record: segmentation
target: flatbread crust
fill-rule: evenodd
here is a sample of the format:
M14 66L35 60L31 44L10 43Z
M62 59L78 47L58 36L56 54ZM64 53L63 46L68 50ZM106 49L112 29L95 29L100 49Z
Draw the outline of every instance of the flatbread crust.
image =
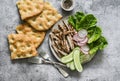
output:
M41 44L44 39L46 32L41 32L36 30L29 25L27 24L20 24L22 25L18 25L16 28L17 33L22 34L29 35L27 36L32 37L33 40L34 38L34 44L36 48L40 45L41 45Z
M21 14L21 19L24 20L28 18L32 17L41 13L43 9L44 4L43 0L20 0L17 2L17 6L19 10L20 16Z
M51 28L52 26L53 25L59 20L62 18L62 15L58 13L58 12L50 3L46 2L44 4L44 8L41 14L38 15L30 18L25 21L27 22L34 28L39 31L45 31Z
M11 59L18 59L31 57L36 56L38 55L35 47L33 43L33 39L27 36L28 35L20 34L9 34L8 37L9 45L11 52Z

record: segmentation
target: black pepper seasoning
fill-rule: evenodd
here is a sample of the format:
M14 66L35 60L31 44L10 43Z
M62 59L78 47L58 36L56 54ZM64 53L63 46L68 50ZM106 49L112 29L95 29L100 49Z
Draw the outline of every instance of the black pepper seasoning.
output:
M65 0L63 3L63 7L67 9L71 7L72 5L72 1L70 0Z

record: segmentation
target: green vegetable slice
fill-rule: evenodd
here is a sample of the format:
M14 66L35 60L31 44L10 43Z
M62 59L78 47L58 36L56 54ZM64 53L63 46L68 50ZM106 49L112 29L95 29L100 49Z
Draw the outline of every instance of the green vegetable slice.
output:
M74 48L72 52L69 54L61 58L61 62L66 63L67 63L73 60L73 54L74 50L78 49L79 48Z
M79 49L79 47L75 47L77 48L74 48L72 52L69 54L61 58L61 62L66 63L71 62L73 59L73 55L74 51Z
M78 49L79 50L75 50L73 54L74 62L75 67L78 72L82 72L83 70L80 60L80 50Z
M70 63L70 68L71 70L75 70L75 66L73 61L71 62Z
M65 56L61 58L61 62L66 63L67 63L73 60L73 53L74 49L70 54Z
M71 68L70 67L71 62L70 62L66 64L67 68Z

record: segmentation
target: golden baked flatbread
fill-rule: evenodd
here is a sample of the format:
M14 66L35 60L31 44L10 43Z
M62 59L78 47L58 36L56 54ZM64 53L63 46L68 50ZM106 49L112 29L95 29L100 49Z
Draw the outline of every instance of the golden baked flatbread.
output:
M34 38L34 44L36 48L41 44L44 39L45 35L46 32L41 32L36 30L29 25L27 24L20 24L22 25L18 25L16 28L17 33L28 35L30 38L31 36L33 40Z
M18 59L31 57L36 56L38 55L35 47L33 43L33 39L32 38L27 36L28 35L20 34L9 34L8 36L10 51L11 49L11 59Z
M24 20L30 17L32 17L36 15L41 13L43 9L44 4L43 1L44 0L19 0L17 3L17 5L19 10L20 16L21 14L21 19Z
M39 14L39 15L29 18L26 20L31 26L37 30L41 31L45 31L52 27L52 25L53 25L59 20L62 18L62 15L58 13L58 12L50 3L46 2L44 4L44 8L42 12L42 13Z

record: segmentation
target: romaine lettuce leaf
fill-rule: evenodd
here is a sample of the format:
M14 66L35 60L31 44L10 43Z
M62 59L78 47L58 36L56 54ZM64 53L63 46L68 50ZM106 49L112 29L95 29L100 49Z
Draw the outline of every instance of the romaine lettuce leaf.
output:
M69 20L68 21L73 27L74 28L76 29L76 20L74 16L69 16Z
M99 47L97 46L92 48L91 48L89 52L90 55L94 54L98 51Z
M101 44L99 44L99 49L102 50L108 45L108 43L106 39L104 38L106 37L101 36L98 41L99 42L101 42Z
M93 31L88 33L90 34L88 35L92 35L90 36L89 37L88 43L91 43L97 40L98 38L99 40L99 36L100 37L102 32L100 28L101 27L94 26L96 27L92 27L87 31Z
M82 12L76 12L75 17L77 19L77 23L78 21L79 23L82 18L83 17L86 15Z
M80 30L81 28L86 29L90 28L91 27L96 25L97 21L97 19L91 14L87 14L89 15L84 16L81 20L76 26L78 27L76 28L80 28L77 30Z
M89 53L92 54L96 53L98 50L103 50L108 44L108 43L104 37L102 36L100 36L99 39L94 42L90 44L88 44L90 48L90 49Z
M79 24L80 20L86 15L82 12L76 12L76 14L71 16L69 16L68 21L73 27L74 29L78 30L80 28L76 26L78 25L76 24Z

